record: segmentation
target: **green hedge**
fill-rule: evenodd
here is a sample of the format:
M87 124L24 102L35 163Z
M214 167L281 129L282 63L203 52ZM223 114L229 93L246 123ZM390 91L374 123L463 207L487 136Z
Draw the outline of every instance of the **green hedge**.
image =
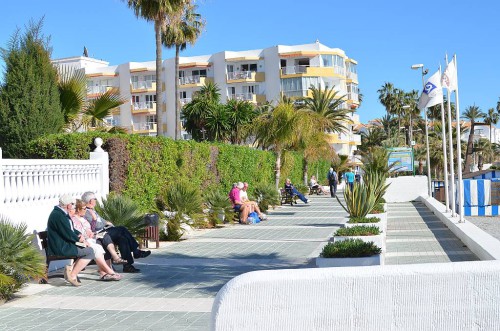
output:
M272 152L259 150L243 146L215 143L200 143L193 141L175 141L169 138L119 134L110 134L98 132L50 135L31 142L28 149L30 157L50 159L58 158L77 159L88 159L88 153L95 148L93 141L97 136L104 140L103 148L110 153L110 190L120 192L136 201L146 210L151 210L154 205L154 199L174 182L185 181L202 190L216 190L227 194L235 181L247 181L250 185L251 194L255 185L261 183L275 183L275 156ZM284 155L281 173L281 186L287 177L297 184L302 182L303 158L301 154L296 152L288 152ZM323 160L309 164L309 176L318 172L321 179L330 166L330 160Z

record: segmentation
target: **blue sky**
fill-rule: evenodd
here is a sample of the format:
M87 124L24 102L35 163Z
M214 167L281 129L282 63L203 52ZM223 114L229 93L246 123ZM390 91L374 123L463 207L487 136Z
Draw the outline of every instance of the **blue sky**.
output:
M199 11L207 21L205 31L196 44L181 54L186 56L210 54L224 50L236 51L269 47L277 44L290 45L312 43L317 39L326 46L344 49L348 56L358 61L359 87L365 98L359 112L362 122L382 116L385 110L378 100L377 90L386 82L392 82L395 86L407 90L421 88L421 73L410 69L411 64L423 63L433 74L444 61L444 53L457 56L461 112L468 106L475 104L485 111L495 107L500 95L500 66L499 62L500 2L492 0L474 2L461 0L408 1L394 0L378 1L368 0L348 1L316 0L301 2L274 0L237 1L233 0L198 0ZM0 47L4 47L17 27L22 28L31 18L38 19L45 15L44 33L51 36L54 58L82 55L83 46L87 47L90 56L108 61L112 65L132 61L153 61L155 57L153 25L135 17L123 1L117 0L88 0L84 1L64 0L21 0L17 2L8 1L2 4L2 18L0 22ZM164 49L163 58L173 57L175 51Z

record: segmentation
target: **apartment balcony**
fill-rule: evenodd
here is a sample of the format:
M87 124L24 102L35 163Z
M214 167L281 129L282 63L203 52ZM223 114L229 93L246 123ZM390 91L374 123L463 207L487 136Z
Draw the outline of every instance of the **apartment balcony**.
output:
M234 72L228 72L227 75L227 83L252 82L261 82L265 81L265 73L263 72L247 71L236 71Z
M212 81L212 78L210 78L203 76L195 75L193 76L189 76L181 77L178 79L179 83L180 86L184 88L195 87L200 87L204 85L208 81Z
M281 68L281 78L289 78L307 76L321 77L325 77L340 76L345 77L345 68L338 66L328 67L324 67L305 65L298 65L296 66L289 66Z
M149 92L155 92L156 90L156 81L139 81L137 82L132 82L131 87L131 91L132 93Z
M286 91L282 91L282 94L287 97L290 98L295 98L312 97L312 93L311 90L307 89L308 90L300 90Z
M192 101L192 98L181 98L180 101L181 106L184 106Z
M361 135L357 134L351 134L350 137L349 144L352 145L357 145L355 146L361 145Z
M235 94L229 95L228 99L232 100L247 101L254 104L260 104L265 103L266 100L265 95L259 94L248 93L244 93L242 94Z
M115 87L112 86L91 86L87 87L87 95L96 95L105 93L109 91Z
M133 133L139 134L143 134L156 133L157 131L157 123L147 122L139 122L137 123L133 123Z
M347 93L347 99L354 103L355 103L359 104L359 94L357 93L356 93L351 92Z
M154 102L138 102L132 104L131 109L133 114L148 113L155 114L156 112L156 103Z
M357 73L355 73L348 71L347 74L347 79L352 81L356 81L356 82L358 81L358 77Z

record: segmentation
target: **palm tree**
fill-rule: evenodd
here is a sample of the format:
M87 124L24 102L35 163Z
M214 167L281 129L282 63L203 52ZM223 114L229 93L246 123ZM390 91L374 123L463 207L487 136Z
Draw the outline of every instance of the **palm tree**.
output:
M156 46L156 99L160 104L162 81L161 77L162 57L161 31L164 31L167 25L176 24L176 20L180 18L180 14L186 4L192 2L189 0L126 0L128 7L132 9L136 17L140 17L148 21L153 21L154 25ZM162 107L157 105L156 111L157 123L157 136L163 135Z
M477 152L478 156L478 170L482 170L483 169L484 161L491 162L491 161L494 156L494 148L492 143L487 139L482 138L478 140L478 141L475 145L474 151Z
M463 113L463 117L469 120L471 125L470 124L470 129L465 158L464 173L468 173L472 170L470 169L472 158L471 160L471 156L473 152L474 132L476 121L476 119L485 117L485 114L480 110L478 106L473 105L466 108L465 112Z
M251 103L247 101L230 99L225 106L228 111L230 120L230 140L232 144L240 144L244 139L246 135L248 126L251 122L258 114L255 108Z
M496 112L494 108L489 108L487 113L485 116L484 123L488 125L489 125L490 138L490 142L493 142L492 137L492 130L493 132L492 126L497 124L500 118L498 112Z
M373 127L364 132L361 133L361 139L362 145L361 143L360 150L362 151L366 151L370 148L376 146L380 146L382 145L382 141L386 139L387 137L385 131L380 127Z
M206 81L206 83L202 86L200 90L195 93L192 101L183 107L181 116L184 122L184 126L187 132L191 134L193 138L198 141L205 139L206 125L206 118L207 114L210 110L219 106L220 104L220 90L216 84L210 81Z
M221 104L215 104L206 110L204 117L207 136L207 139L211 141L226 142L229 138L230 133L232 128L231 123L230 113L227 107Z
M175 47L175 88L174 93L176 97L175 108L175 139L180 139L181 135L180 108L180 96L178 92L179 88L179 57L180 51L185 50L188 44L194 44L200 35L205 24L201 18L201 14L195 13L197 6L189 3L186 3L180 12L176 14L180 16L180 19L176 19L173 23L166 27L166 28L162 35L162 43L168 48Z
M63 66L58 69L58 86L61 105L64 115L67 129L74 132L82 128L87 129L90 127L104 128L104 118L110 115L111 111L128 100L120 96L118 89L114 88L100 94L89 100L87 98L87 82L84 70L76 70Z
M379 100L382 105L386 108L386 111L388 116L393 114L393 110L395 105L397 90L392 83L388 82L387 82L377 91L379 94ZM390 141L390 129L388 132L388 137Z
M351 122L348 114L350 110L341 108L343 103L342 98L344 96L338 96L338 92L333 89L334 88L324 90L320 87L311 86L309 89L311 90L311 97L306 97L302 99L305 103L299 108L302 110L309 111L317 116L317 125L315 126L317 130L334 132L339 133L348 131L346 124Z
M283 152L294 145L298 139L298 133L300 122L300 113L295 110L292 104L279 103L272 112L262 114L254 120L253 128L253 133L255 136L255 142L258 147L276 152L276 170L275 184L278 190L280 178L281 160Z

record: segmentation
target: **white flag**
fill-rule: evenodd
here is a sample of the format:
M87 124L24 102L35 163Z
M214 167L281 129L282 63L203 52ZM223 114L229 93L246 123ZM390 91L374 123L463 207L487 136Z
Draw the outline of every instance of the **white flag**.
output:
M440 71L438 71L430 77L425 84L423 91L419 99L418 108L421 110L425 108L431 107L442 102L443 100L443 96L441 82L441 75Z
M454 57L449 63L446 68L443 74L441 79L441 83L443 88L446 88L451 91L455 91L457 88L457 74L455 62L455 61Z

